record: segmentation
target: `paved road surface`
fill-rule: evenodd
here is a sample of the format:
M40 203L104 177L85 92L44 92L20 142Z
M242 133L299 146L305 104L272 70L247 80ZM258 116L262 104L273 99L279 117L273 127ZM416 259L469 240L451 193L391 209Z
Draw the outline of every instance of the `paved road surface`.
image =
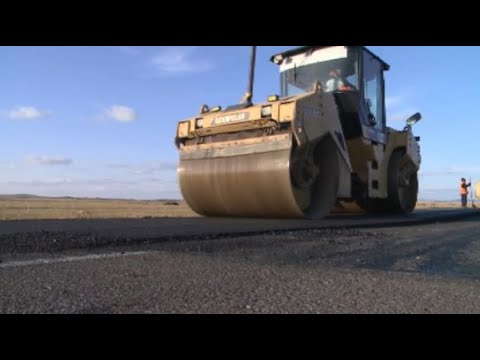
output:
M0 312L5 313L480 313L480 220L478 213L463 220L425 219L417 225L391 226L398 219L385 218L383 227L361 228L345 228L345 219L354 227L359 226L359 218L326 220L315 223L314 229L292 231L279 229L312 228L311 222L267 221L219 219L147 219L136 221L92 221L85 227L86 222L46 222L46 227L37 222L14 222L0 223ZM235 235L221 236L229 229L234 233L249 232L248 236ZM149 236L161 237L162 241L147 240ZM332 230L332 221L344 224ZM69 246L57 245L66 242Z

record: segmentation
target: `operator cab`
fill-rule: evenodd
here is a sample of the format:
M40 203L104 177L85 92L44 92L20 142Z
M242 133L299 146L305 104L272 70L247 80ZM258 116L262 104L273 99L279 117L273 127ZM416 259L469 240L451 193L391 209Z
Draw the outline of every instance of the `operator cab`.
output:
M280 67L281 79L281 97L289 97L312 91L319 85L324 93L332 93L335 97L339 110L345 137L349 139L363 136L379 143L386 143L386 124L384 90L384 71L389 70L390 66L364 47L328 46L309 46L288 51L274 56L270 59Z

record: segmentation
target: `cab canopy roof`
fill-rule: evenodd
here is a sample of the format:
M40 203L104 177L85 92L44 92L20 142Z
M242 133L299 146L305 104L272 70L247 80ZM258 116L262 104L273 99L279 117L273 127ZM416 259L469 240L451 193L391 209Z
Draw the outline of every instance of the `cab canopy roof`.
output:
M303 53L313 52L320 49L330 48L334 46L304 46L302 47L296 48L288 51L277 54L272 56L270 60L275 63L279 63L279 59L281 59L280 62L284 59L290 57ZM363 46L359 48L361 48L370 54L375 58L379 60L383 65L385 71L390 70L390 65L385 62L379 57Z

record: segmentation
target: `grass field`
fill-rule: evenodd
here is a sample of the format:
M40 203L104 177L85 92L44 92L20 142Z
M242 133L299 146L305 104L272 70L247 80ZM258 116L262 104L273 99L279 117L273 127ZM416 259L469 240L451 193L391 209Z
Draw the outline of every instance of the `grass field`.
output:
M188 217L197 216L184 202L162 201L107 200L99 199L73 199L33 197L32 198L0 197L0 220L52 219L83 219L96 218L100 219L111 218L134 218L157 217Z
M7 196L5 197L0 197L0 220L54 219L83 219L132 218L161 217L194 217L198 216L189 208L187 204L181 201L146 201L124 200L60 198L28 197L17 197ZM424 201L417 204L417 209L461 208L459 202L446 202ZM469 199L469 207L471 207L471 203Z

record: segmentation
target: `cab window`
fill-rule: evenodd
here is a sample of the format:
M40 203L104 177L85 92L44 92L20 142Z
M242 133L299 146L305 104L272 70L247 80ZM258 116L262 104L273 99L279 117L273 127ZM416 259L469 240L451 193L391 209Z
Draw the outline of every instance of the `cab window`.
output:
M363 51L363 66L364 72L363 76L364 94L364 99L370 114L371 126L381 131L383 130L385 125L384 110L383 73L382 65L380 61L367 51Z

